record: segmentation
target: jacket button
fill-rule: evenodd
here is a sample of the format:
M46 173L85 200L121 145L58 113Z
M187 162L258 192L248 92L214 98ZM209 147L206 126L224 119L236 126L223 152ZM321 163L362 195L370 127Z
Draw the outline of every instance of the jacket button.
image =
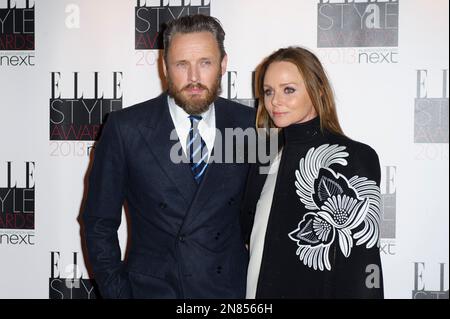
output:
M214 238L217 240L218 240L221 234L220 233L219 231Z
M162 201L159 205L160 208L162 209L166 209L167 208L167 204L163 202Z
M221 274L222 270L222 267L220 266L218 266L216 272L219 274Z
M184 235L180 235L179 237L179 241L183 243L185 242L185 236Z
M234 204L235 202L234 198L230 198L228 202L228 203L230 206Z
M254 214L253 210L248 210L248 215L253 216Z

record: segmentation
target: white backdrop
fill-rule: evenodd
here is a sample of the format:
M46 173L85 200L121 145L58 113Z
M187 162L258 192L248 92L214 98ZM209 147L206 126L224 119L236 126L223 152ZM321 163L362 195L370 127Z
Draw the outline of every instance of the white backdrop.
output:
M301 45L314 51L324 63L336 92L339 118L346 134L352 138L371 145L377 152L381 160L384 213L381 244L386 298L448 298L449 279L449 124L448 120L449 2L445 0L352 1L288 0L155 0L0 0L0 298L94 298L83 257L78 218L85 188L84 182L92 144L91 132L102 98L105 110L113 98L115 107L124 108L160 94L162 89L158 68L159 51L151 48L151 34L158 23L148 14L177 15L201 10L219 18L227 34L225 43L229 58L229 72L223 79L223 96L247 103L252 101L252 73L263 58L279 48L290 45ZM70 102L76 112L92 111L91 126L82 126L80 140L69 140L89 114L79 115L78 126L57 126L64 113L66 119L71 115ZM55 104L51 113L52 98L66 101L64 112ZM126 243L126 226L123 222L120 232L122 248ZM85 279L72 284L64 279L73 277ZM59 134L69 134L69 138L55 140ZM95 92L95 71L97 75L97 96ZM81 96L88 101L83 109ZM138 42L148 48L135 48Z

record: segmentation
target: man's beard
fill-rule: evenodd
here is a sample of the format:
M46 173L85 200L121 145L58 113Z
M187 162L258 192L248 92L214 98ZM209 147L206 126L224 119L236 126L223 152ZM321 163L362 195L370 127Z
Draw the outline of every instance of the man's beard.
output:
M191 115L199 115L207 111L211 105L221 93L221 74L219 71L215 82L210 89L204 85L200 83L192 83L187 85L180 90L176 88L170 77L168 77L168 92L171 97L175 99L176 104L182 108L185 112ZM187 91L194 88L198 88L202 89L206 91L206 97L202 98L204 97L194 95L190 97L183 95L183 91Z

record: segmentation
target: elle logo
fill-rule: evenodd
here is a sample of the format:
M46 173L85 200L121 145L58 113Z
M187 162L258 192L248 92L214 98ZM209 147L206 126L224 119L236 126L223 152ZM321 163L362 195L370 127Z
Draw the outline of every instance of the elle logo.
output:
M49 291L49 299L94 299L98 294L94 282L89 279L83 279L83 273L80 269L78 262L80 253L73 252L72 259L65 260L59 251L52 251L50 254L50 266Z
M346 1L330 1L320 0L318 7L318 47L394 47L398 46L399 8L399 1L392 0L386 1L367 1L359 2L344 0Z
M6 8L0 6L0 50L9 51L21 51L34 50L35 46L35 14L34 1L27 0L25 1L18 1L6 0Z
M25 162L21 165L10 162L6 162L4 165L0 165L0 229L24 229L29 230L34 229L35 207L35 183L34 176L35 162Z
M445 282L448 285L448 264L442 263L439 264L439 272L436 272L436 267L432 267L434 279L429 277L431 273L430 269L426 266L424 262L414 262L414 289L412 293L412 299L449 299L449 295L448 286L446 291L445 288ZM439 279L439 290L427 290L427 286L431 286L427 283L433 279L436 285L436 279ZM445 273L447 273L447 281L445 281Z
M414 143L449 143L449 116L448 81L449 74L448 69L444 69L440 72L423 69L417 71L417 96L415 100L415 104ZM441 91L441 97L439 97L439 91ZM432 93L435 97L429 97Z
M156 50L163 49L162 35L164 26L169 22L184 16L199 14L210 15L210 0L137 0L137 4L135 8L135 50Z
M61 74L61 72L51 72L51 79L50 120L50 140L87 140L92 141L98 138L101 126L107 114L113 111L122 109L122 100L121 81L123 76L123 72L113 72L111 76L102 78L100 72L95 72L89 77L80 79L82 75L78 72L73 72L72 76L66 76ZM108 85L110 98L105 97L107 87L101 91L100 84L103 84L109 80L112 82Z

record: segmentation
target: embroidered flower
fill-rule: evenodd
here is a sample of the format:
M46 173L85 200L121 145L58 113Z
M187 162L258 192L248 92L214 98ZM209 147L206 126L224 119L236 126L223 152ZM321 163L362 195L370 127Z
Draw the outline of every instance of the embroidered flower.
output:
M345 157L349 157L344 146L324 144L317 148L311 148L305 157L299 161L299 170L295 171L296 179L296 191L308 212L299 223L296 229L289 234L290 238L297 243L298 248L296 253L304 264L316 270L331 270L331 265L329 259L329 251L337 236L341 252L345 257L349 257L355 240L357 246L365 243L368 249L378 244L379 232L380 208L380 191L375 182L363 177L355 176L349 180L344 176L332 170L330 166L334 164L347 165ZM363 229L356 233L352 233L361 225L364 225Z

